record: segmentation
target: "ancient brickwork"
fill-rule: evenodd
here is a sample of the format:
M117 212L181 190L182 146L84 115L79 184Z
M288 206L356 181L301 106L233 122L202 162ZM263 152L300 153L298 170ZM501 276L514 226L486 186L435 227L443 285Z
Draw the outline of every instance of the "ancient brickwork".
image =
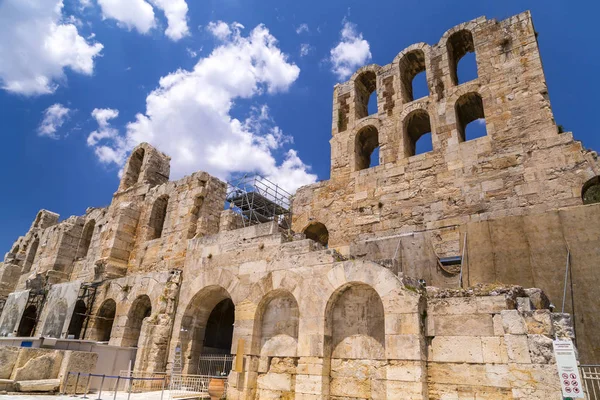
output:
M531 214L582 203L582 186L600 172L595 153L586 151L569 133L559 134L551 110L534 27L529 12L501 21L479 18L448 30L436 45L415 44L400 52L392 63L384 66L370 65L359 69L348 82L337 85L334 90L330 180L301 188L295 195L293 228L301 232L313 221L323 223L329 231L329 244L345 252L344 248L354 241L406 232L433 230L439 237L435 247L439 255L455 255L459 253L460 240L456 226L469 222L514 215ZM467 82L457 82L456 67L460 57L473 50L477 61L477 78ZM413 100L411 82L417 72L426 72L429 96ZM480 118L484 121L488 135L472 140L464 137L465 124ZM413 156L415 143L424 132L432 132L433 151ZM377 91L378 113L365 115L365 89ZM379 165L369 168L370 151L379 146ZM374 83L366 87L364 81Z

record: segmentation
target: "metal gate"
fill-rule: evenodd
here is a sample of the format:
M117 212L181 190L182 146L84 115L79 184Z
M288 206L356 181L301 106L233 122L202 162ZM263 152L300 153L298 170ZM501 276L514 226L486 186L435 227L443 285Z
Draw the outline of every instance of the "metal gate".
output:
M600 365L581 365L580 367L581 375L583 382L585 392L588 400L600 400Z

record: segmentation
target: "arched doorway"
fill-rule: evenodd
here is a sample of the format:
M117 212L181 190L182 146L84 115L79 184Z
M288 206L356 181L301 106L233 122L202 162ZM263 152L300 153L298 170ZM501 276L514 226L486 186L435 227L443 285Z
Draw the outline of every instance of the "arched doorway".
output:
M121 346L128 347L139 347L139 340L144 320L150 316L152 312L152 307L150 298L146 295L140 295L133 303L128 314L126 325Z
M72 335L74 339L81 339L81 331L83 327L84 322L86 318L87 308L83 300L78 300L75 305L75 306L68 329L67 336L68 337Z
M34 305L30 305L24 310L17 332L17 337L30 337L33 333L37 320L37 307Z
M181 335L181 344L184 373L194 374L199 373L202 367L202 374L207 374L211 366L205 368L200 361L208 355L218 355L222 356L231 354L235 316L235 307L228 292L220 286L209 286L197 293L189 304L182 320Z
M116 312L116 304L114 300L108 299L102 304L97 313L95 319L93 340L102 342L106 342L110 341L111 333L114 320Z
M328 246L329 233L325 225L319 222L313 222L304 229L304 233L307 238L319 243L326 247Z

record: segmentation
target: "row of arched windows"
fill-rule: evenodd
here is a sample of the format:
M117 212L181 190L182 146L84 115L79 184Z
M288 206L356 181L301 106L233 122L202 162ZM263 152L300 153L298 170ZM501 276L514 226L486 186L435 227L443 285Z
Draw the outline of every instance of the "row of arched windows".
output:
M475 57L475 49L472 34L467 29L453 33L447 40L447 48L450 78L453 85L457 85L477 78L477 65ZM426 62L425 52L421 49L415 49L405 54L399 62L400 78L400 89L403 102L407 103L419 98L429 96L430 92L427 81ZM355 101L355 113L357 120L377 113L377 79L375 71L365 71L355 79L354 84L356 96ZM433 89L438 91L438 87Z
M462 96L457 100L455 105L456 121L459 139L462 142L487 135L485 128L485 116L482 98L478 93L470 92ZM404 156L409 157L433 150L431 121L427 110L419 109L410 113L403 121L403 130ZM378 130L374 126L370 125L360 130L357 134L355 140L355 171L369 168L379 164L379 158L374 157L380 145Z

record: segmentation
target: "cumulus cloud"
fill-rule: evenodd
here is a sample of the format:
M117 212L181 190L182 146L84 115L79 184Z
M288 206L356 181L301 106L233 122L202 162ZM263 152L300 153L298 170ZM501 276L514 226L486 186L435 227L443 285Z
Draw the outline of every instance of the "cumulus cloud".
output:
M46 136L54 139L58 139L57 131L64 123L67 119L71 110L67 107L63 106L62 104L56 103L47 108L43 113L43 118L38 128L38 134L41 136Z
M223 42L206 57L200 58L192 70L177 70L161 78L158 87L147 96L145 113L137 113L134 121L127 124L125 132L119 135L101 139L94 144L95 151L101 161L122 166L126 160L126 154L140 142L149 142L172 157L171 168L173 178L179 178L198 170L203 170L225 180L237 172L257 172L268 178L276 181L286 189L292 191L302 185L314 182L316 177L302 161L294 150L284 149L291 141L274 122L267 106L254 107L242 120L231 115L232 106L237 99L251 99L263 93L274 94L287 91L299 76L300 69L288 60L278 47L276 40L263 25L256 26L247 36L242 36L240 24L225 24L220 21L209 25L208 31ZM276 162L279 154L284 161ZM97 118L101 132L101 120Z
M355 25L345 20L340 34L341 38L339 43L330 51L330 60L332 67L332 72L337 75L339 79L345 79L352 75L357 68L364 65L372 56L370 50L370 46L367 40L363 39L362 33L358 33Z
M134 29L143 34L149 33L151 29L155 28L157 25L153 6L162 11L167 19L168 26L164 33L171 39L176 41L188 35L189 31L187 23L187 15L188 7L185 0L149 0L149 2L142 0L98 0L104 19L115 19L120 26L130 29Z
M91 113L92 117L96 119L98 125L98 129L94 131L88 136L87 141L88 146L94 146L103 139L116 138L118 135L118 130L112 127L111 126L109 121L119 116L119 111L115 109L100 109L96 108Z
M91 43L79 35L77 27L72 19L62 20L63 0L41 0L37 1L5 0L0 2L0 87L8 91L25 95L36 95L53 93L59 85L55 82L65 79L64 69L69 68L78 73L89 75L93 73L95 57L99 55L103 47L101 43Z
M303 57L309 54L312 49L312 47L310 44L306 43L302 43L300 47L300 56Z

